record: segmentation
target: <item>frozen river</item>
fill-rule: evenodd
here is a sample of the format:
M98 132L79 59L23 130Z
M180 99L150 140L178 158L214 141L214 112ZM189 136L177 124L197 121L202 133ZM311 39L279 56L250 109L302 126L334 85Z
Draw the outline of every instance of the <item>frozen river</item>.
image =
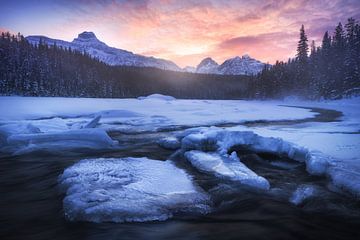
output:
M0 239L238 239L238 238L256 238L256 239L347 239L360 237L360 205L359 206L357 178L360 173L357 154L359 152L359 119L356 111L348 111L359 103L356 101L334 103L294 104L311 109L284 107L279 105L295 105L292 103L268 102L145 99L145 100L75 100L72 103L67 99L56 102L55 99L2 98L0 106L5 114L1 115L2 147L0 164ZM71 221L66 216L63 200L75 191L64 191L59 184L59 177L65 170L77 165L81 159L115 158L120 159L145 157L152 167L154 164L151 163L168 160L175 169L170 175L162 175L159 167L159 176L150 175L154 181L167 177L164 186L179 181L179 185L175 184L175 190L168 187L164 191L175 191L179 187L181 194L198 189L209 198L200 204L208 204L211 210L205 214L194 211L177 210L171 205L161 205L162 208L171 209L171 217L166 221L130 222L118 223L111 221L77 221L77 216ZM268 147L269 143L278 143L268 137L279 137L281 146L288 145L295 150L306 148L306 153L321 152L330 166L322 175L310 174L306 162L296 161ZM94 128L89 128L96 140L89 142L80 136L88 130L80 130L100 113L102 117ZM239 138L249 140L240 133L251 130L253 148L242 147L238 144ZM100 189L84 184L84 191L105 191L105 195L118 188L110 182L109 188L100 186ZM159 146L159 141L169 139L176 142L177 137L181 145L171 150ZM106 174L95 168L87 168L76 174ZM144 172L134 165L136 171L128 173L134 175L137 182ZM230 152L235 152L243 165L234 165ZM269 188L261 187L253 183L253 179L268 182ZM191 127L216 125L221 128L202 128L188 132ZM102 219L109 214L101 208L98 216ZM101 131L91 131L91 129L105 130L109 135L102 135ZM102 204L101 198L92 201L92 204ZM212 149L212 142L217 141L218 149ZM337 183L339 175L346 179ZM171 166L164 166L165 169L173 171ZM15 144L11 147L7 146L7 141ZM130 189L130 185L122 185L122 188ZM223 168L212 167L214 163ZM199 159L190 156L205 156ZM207 141L206 145L195 145ZM225 149L229 155L220 151ZM236 136L235 140L227 136ZM192 151L193 155L184 153Z

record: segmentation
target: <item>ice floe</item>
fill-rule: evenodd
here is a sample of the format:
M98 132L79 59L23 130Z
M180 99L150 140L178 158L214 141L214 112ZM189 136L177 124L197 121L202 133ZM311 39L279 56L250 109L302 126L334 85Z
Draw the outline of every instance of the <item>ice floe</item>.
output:
M172 217L176 214L207 214L210 210L210 201L209 196L193 183L191 178L185 171L178 168L170 161L160 161L144 158L124 158L122 159L91 159L83 160L68 168L64 172L59 178L59 183L62 189L66 192L66 196L63 202L65 213L68 219L97 222L104 222L108 221L117 222L140 222L157 220L161 221Z
M318 190L315 186L311 185L301 185L296 189L289 200L292 203L295 205L299 205L303 203L306 200L310 198L315 196L318 192Z
M190 163L197 169L201 172L211 174L219 178L238 182L245 185L258 189L263 190L268 190L270 186L269 182L264 178L258 175L244 165L237 156L235 151L229 156L222 156L217 153L212 152L204 152L196 150L185 152L185 156Z
M158 144L162 147L166 149L168 149L175 150L180 148L181 146L181 144L178 138L174 137L165 137L167 138L163 138L158 141Z
M39 128L36 127L30 123L26 124L16 123L9 123L11 124L7 124L0 126L0 147L6 145L8 137L15 134L32 134L39 133L41 132Z
M111 139L103 129L85 128L84 129L72 130L49 133L27 133L13 134L8 136L5 142L0 149L0 152L3 152L15 155L27 154L33 152L45 152L53 154L66 155L71 154L82 153L86 151L97 150L110 150L118 148L118 142Z

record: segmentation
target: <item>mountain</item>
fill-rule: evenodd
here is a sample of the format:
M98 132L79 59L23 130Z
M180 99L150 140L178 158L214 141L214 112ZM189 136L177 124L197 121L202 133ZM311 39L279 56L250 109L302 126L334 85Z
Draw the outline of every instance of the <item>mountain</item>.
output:
M195 73L196 73L196 68L191 66L187 66L182 69L184 72Z
M245 56L239 57L239 56L232 58L226 60L220 65L210 58L209 57L202 60L196 69L196 73L216 74L229 75L255 75L260 72L261 72L265 65L266 64L252 58L248 55L243 55Z
M162 59L152 57L148 57L133 53L129 51L124 50L110 47L104 43L97 39L97 38L93 32L83 32L78 35L72 42L49 38L44 36L29 36L25 38L32 44L39 44L40 41L48 45L53 45L55 44L62 47L74 49L82 52L85 51L93 57L98 59L101 61L110 65L134 66L145 67L153 67L166 70L181 71L183 70L176 65L176 64L170 61Z
M252 58L248 55L245 55L241 57L238 56L227 60L218 67L218 70L220 74L229 75L255 75L263 70L265 63L263 63L257 60Z
M215 62L212 58L208 57L208 58L203 59L199 64L196 69L196 73L214 74L219 74L218 70L216 69L219 67L218 63Z

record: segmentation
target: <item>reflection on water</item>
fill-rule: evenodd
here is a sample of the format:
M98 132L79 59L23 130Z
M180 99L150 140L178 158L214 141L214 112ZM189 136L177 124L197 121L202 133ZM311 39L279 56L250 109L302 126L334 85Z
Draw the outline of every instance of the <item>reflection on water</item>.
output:
M194 180L202 187L211 193L216 210L211 214L202 217L192 218L185 216L178 216L174 219L164 222L138 223L127 223L123 224L105 223L68 222L63 218L62 201L64 196L60 194L57 188L57 177L67 167L73 164L82 158L106 156L107 157L124 157L128 156L137 157L145 156L163 160L168 158L173 152L159 148L155 143L158 138L167 133L130 136L114 136L127 149L117 152L79 157L60 157L44 155L32 155L2 158L0 162L0 239L241 239L317 239L321 238L332 239L356 239L360 237L360 226L359 203L350 198L327 190L325 179L312 177L307 174L302 165L292 165L284 160L274 159L270 156L259 156L239 151L240 158L257 173L267 178L275 190L266 195L242 189L231 183L219 181L203 174L199 174L187 164L182 163L181 159L175 160L179 165L194 175ZM287 201L297 184L308 183L316 184L321 190L322 195L299 206L294 206ZM275 163L280 160L281 164Z

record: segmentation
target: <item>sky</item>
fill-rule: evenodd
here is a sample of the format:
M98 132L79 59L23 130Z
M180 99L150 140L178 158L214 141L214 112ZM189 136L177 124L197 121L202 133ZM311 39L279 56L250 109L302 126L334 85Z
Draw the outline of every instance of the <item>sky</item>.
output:
M277 60L286 60L295 55L300 26L304 24L309 40L314 40L319 45L325 31L329 30L331 34L339 21L345 23L350 16L360 21L360 0L201 0L96 0L0 0L0 31L19 32L26 36L31 35L43 35L54 38L71 41L80 33L84 31L91 31L95 33L98 39L113 47L124 49L140 54L168 59L182 67L189 66L196 66L204 57L211 57L220 64L225 60L232 57L247 54L264 62L273 63Z

